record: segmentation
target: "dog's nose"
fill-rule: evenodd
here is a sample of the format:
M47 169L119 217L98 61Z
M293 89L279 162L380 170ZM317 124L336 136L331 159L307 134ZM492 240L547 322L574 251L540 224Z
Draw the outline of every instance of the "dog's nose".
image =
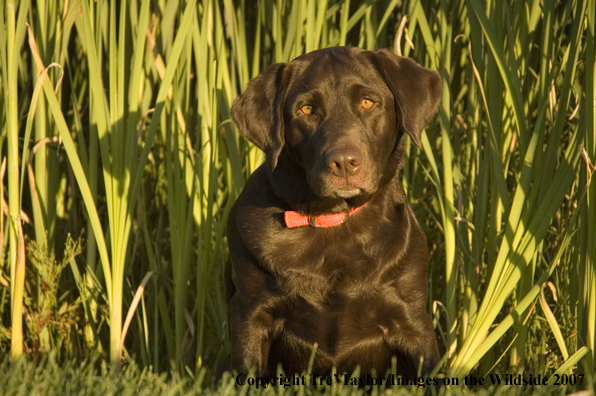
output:
M349 148L338 149L330 151L327 155L327 163L330 170L333 174L339 177L345 177L355 175L359 171L362 160L362 153L356 147L347 147Z

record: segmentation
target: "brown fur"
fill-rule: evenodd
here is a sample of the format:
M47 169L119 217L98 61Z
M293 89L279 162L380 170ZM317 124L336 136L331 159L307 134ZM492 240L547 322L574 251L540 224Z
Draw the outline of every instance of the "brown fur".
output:
M431 320L426 311L428 254L426 238L407 202L398 173L403 164L407 133L419 146L421 131L436 110L441 94L441 81L437 73L384 50L374 52L344 47L335 47L306 54L289 63L272 65L250 83L246 90L233 104L232 115L242 134L266 153L267 162L253 173L230 213L228 225L229 260L226 268L232 348L231 354L219 371L232 369L244 373L254 365L258 375L274 375L279 362L287 373L299 373L307 368L313 345L318 344L313 370L314 374L328 375L334 365L339 372L351 372L360 364L362 373L376 372L382 374L390 367L392 355L397 357L399 374L414 376L423 358L423 373L428 374L438 361L439 356ZM343 212L367 204L341 224L330 228L286 228L283 213L290 210L309 215ZM369 110L361 107L363 98L375 103ZM307 104L313 111L308 116L300 110Z

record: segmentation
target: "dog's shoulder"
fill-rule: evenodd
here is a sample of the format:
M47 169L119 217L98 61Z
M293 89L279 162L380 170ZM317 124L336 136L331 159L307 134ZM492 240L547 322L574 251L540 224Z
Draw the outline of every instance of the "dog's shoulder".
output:
M284 231L285 227L283 223L283 200L274 194L266 164L265 163L251 174L246 183L243 190L233 205L228 218L227 234L232 256L239 249L249 250L252 256L261 256L264 248L272 245L278 235Z
M252 173L248 179L241 193L235 202L230 213L228 226L243 228L250 224L252 228L263 228L271 227L271 215L277 213L282 213L283 200L276 196L272 187L268 167L264 163Z

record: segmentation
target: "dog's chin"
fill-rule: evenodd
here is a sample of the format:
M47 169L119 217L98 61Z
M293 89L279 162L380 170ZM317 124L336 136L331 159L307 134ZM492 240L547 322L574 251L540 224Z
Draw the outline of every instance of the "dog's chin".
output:
M358 186L346 183L347 184L334 185L330 183L325 184L321 183L317 185L311 185L312 191L319 197L323 199L330 200L348 200L359 196L367 193L366 189L361 186Z
M319 180L309 183L311 190L319 200L332 204L342 206L346 206L360 205L368 200L377 190L376 183L370 182L366 183L362 183L355 181Z
M368 197L373 194L375 189L370 186L355 185L346 183L341 185L332 185L326 184L316 186L320 188L312 188L312 191L319 197L323 199L335 201L339 200L342 201L346 201L361 200L358 198L363 198Z
M362 194L364 191L359 188L350 186L346 186L346 187L339 188L333 191L332 196L343 199L350 199Z

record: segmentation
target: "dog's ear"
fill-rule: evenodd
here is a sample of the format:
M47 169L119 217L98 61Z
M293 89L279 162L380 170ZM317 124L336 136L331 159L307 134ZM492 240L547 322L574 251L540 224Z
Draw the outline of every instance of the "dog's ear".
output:
M393 94L396 102L396 111L402 126L417 146L421 148L421 131L436 111L441 98L442 86L442 81L439 74L435 71L422 67L411 59L395 55L387 50L383 49L371 53L373 63L379 70Z
M273 170L277 164L277 161L284 143L283 118L284 80L284 70L287 64L283 63L278 63L270 66L249 83L245 91L235 99L231 108L231 117L239 128L242 135L266 153L267 160Z

